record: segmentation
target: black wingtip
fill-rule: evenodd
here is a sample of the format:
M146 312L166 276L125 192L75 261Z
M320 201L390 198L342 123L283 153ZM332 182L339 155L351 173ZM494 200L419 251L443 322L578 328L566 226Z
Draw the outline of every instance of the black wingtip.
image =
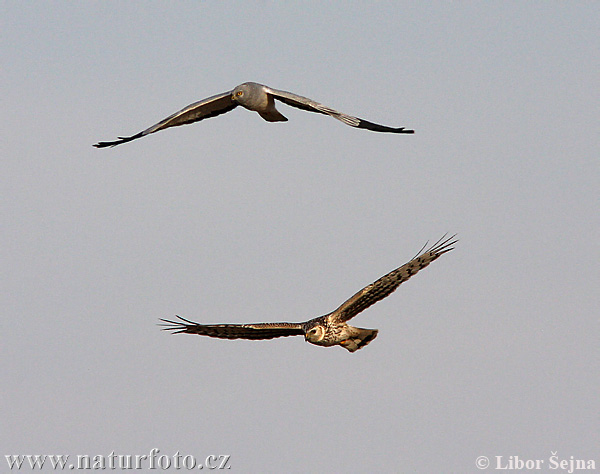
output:
M162 330L167 331L172 331L172 334L185 333L187 327L185 324L175 321L159 318L160 321L164 322L156 324L161 327ZM182 319L178 315L177 318Z
M413 134L416 132L413 130L404 128L404 127L395 128L382 125L367 121L363 119L359 119L359 121L356 127L373 131L378 132L388 133L407 134Z
M98 148L113 147L117 145L131 141L141 137L144 135L142 131L140 133L127 137L118 137L118 140L107 142L99 142L93 145L94 147Z
M157 323L157 325L162 327L162 330L173 331L172 334L184 333L187 332L187 328L190 326L195 326L200 324L191 321L186 319L178 315L174 315L181 321L166 320L168 319L160 318L158 319L164 323Z
M387 130L380 130L382 131L386 131L390 133L413 134L415 133L415 131L411 129L407 129L403 127L397 128L395 128L383 127L389 129Z
M427 252L433 252L439 256L454 249L456 247L453 247L459 240L456 233L447 238L448 233L446 233L433 245L431 247Z

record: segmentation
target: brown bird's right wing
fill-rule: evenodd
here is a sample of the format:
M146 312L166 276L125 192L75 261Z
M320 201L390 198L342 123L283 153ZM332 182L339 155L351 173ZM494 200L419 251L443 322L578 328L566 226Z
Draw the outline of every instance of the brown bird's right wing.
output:
M174 321L163 319L160 320L168 324L162 324L164 330L172 330L173 334L182 333L195 334L224 339L245 339L258 340L297 335L304 335L304 331L301 324L284 322L280 323L231 324L207 325L200 324L177 316L180 321Z
M118 137L119 139L114 141L102 142L97 143L93 146L98 148L111 147L137 139L147 135L170 127L193 123L208 118L214 117L234 109L238 104L233 100L231 91L213 96L191 104L154 125L143 131L128 137Z
M422 249L417 256L407 263L385 275L373 283L367 286L358 292L345 302L331 314L332 319L342 321L347 321L377 302L393 293L401 283L407 280L435 260L445 253L453 249L452 245L456 244L455 235L448 238L443 237L434 244L427 250L421 253Z

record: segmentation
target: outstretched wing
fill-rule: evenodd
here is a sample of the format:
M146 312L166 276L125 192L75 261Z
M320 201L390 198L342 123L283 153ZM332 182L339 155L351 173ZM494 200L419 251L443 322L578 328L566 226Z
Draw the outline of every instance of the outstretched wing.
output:
M452 245L456 243L455 235L447 238L444 236L428 249L421 253L425 247L425 245L412 260L382 277L373 283L365 287L345 302L331 314L332 319L342 321L347 321L378 301L388 296L397 289L399 285L424 268L445 253L453 249Z
M304 331L300 324L283 322L279 323L234 324L204 325L176 316L181 321L175 321L160 319L167 324L162 324L164 330L172 330L173 334L184 333L203 335L211 337L226 339L247 339L258 340L297 335L304 335Z
M350 115L345 114L308 98L288 92L265 87L267 93L271 94L275 98L291 106L304 110L329 115L353 127L366 129L379 132L414 134L414 130L408 130L403 127L395 128L373 123Z
M107 147L111 147L134 140L155 132L171 127L192 123L208 118L214 117L234 109L238 104L233 100L231 91L213 96L191 104L154 125L143 131L128 137L117 137L120 139L113 141L95 143L94 147L100 148Z

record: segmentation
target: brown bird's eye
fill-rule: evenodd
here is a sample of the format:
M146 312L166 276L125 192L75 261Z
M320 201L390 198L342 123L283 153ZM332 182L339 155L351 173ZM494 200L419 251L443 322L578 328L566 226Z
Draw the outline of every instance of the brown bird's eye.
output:
M244 93L242 91L238 91L236 95L239 96L240 96Z

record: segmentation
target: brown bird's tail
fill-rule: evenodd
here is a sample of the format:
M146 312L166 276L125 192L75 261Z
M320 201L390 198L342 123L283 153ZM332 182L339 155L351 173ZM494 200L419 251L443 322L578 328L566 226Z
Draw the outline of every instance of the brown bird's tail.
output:
M378 333L378 330L358 328L350 326L347 327L350 331L348 339L341 342L340 345L351 352L354 352L359 349L367 345L374 339L375 339Z

